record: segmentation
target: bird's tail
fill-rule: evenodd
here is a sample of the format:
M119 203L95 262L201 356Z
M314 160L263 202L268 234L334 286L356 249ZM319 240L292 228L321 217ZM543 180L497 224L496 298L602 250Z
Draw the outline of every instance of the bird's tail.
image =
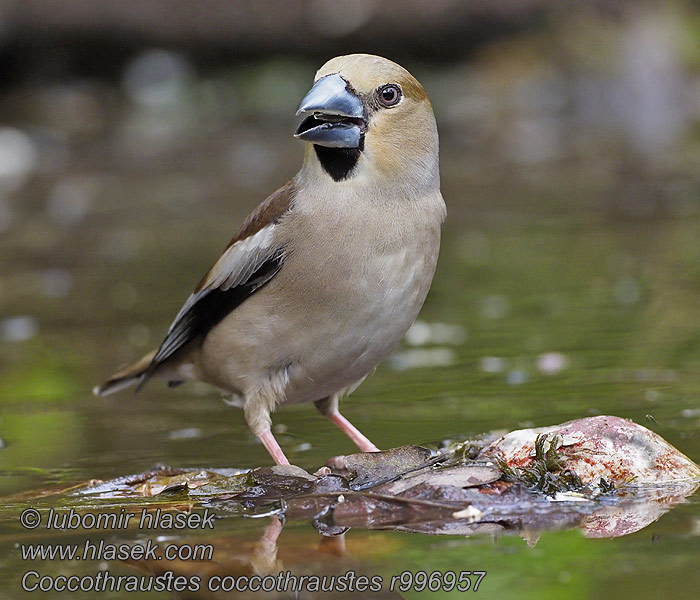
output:
M157 350L153 350L144 356L138 361L121 369L108 378L105 382L93 388L93 393L98 396L102 396L114 393L123 389L139 383L142 379L151 364Z

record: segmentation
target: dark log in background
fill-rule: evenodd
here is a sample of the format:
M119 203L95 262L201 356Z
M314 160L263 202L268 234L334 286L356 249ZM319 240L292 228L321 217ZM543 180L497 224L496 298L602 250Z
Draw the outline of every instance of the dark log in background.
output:
M368 52L391 56L400 61L408 58L447 61L462 59L485 42L512 32L546 26L551 15L567 8L560 3L547 0L515 0L510 2L443 0L346 0L339 2L324 0L212 0L195 2L190 0L0 0L0 85L5 87L19 82L44 81L69 75L111 77L118 74L128 57L140 49L155 46L184 49L200 67L214 66L237 60L291 53L317 59L324 59L341 53ZM591 9L614 15L631 3L624 0L592 0L586 4Z

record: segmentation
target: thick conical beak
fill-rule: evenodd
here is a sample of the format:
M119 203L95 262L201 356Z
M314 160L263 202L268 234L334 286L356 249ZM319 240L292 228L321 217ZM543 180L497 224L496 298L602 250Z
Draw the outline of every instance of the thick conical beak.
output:
M302 121L294 134L296 138L316 144L329 147L346 148L356 148L360 146L361 137L367 127L363 118L364 108L361 99L347 89L347 82L337 73L320 78L302 100L296 114L313 113Z

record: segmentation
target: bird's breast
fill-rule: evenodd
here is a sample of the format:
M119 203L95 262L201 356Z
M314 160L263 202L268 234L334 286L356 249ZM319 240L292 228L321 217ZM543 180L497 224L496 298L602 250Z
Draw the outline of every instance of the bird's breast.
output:
M287 289L281 297L300 300L307 310L295 317L299 338L293 345L293 372L297 376L290 384L287 397L290 402L320 398L346 388L366 375L394 349L415 319L427 295L436 265L439 243L439 224L422 219L387 222L386 228L378 228L377 223L363 222L355 217L342 224L329 218L330 235L310 235L297 238L298 244L291 251L279 284ZM294 278L302 269L306 269L307 278ZM290 303L284 311L294 309Z

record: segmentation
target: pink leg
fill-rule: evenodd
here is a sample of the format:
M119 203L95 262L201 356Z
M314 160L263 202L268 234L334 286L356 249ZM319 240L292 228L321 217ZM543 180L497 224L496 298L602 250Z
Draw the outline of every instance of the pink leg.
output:
M362 452L378 452L379 450L376 446L344 417L338 410L338 396L333 396L314 402L320 413L328 418L340 428L355 444Z
M362 452L378 452L379 450L370 440L355 427L341 414L337 411L336 411L327 416L339 427L339 429L349 437Z
M269 429L267 429L258 435L258 437L261 441L277 465L289 465L290 463L278 443Z

